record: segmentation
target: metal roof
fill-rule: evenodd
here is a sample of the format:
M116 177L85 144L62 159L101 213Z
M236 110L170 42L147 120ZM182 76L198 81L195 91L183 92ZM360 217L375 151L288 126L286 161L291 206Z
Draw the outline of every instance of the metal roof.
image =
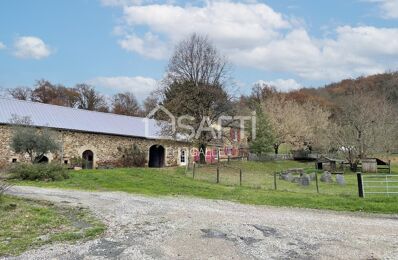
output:
M161 129L156 120L144 118L119 115L85 110L60 106L5 98L0 98L0 124L11 124L11 119L16 116L21 117L29 117L33 126L54 128L96 133L117 135L156 139L161 137L160 131ZM148 123L148 128L145 124L146 120Z

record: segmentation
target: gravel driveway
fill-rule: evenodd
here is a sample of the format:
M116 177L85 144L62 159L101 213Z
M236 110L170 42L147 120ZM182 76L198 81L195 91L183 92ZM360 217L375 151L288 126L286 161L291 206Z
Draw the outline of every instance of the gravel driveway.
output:
M108 225L108 229L103 237L91 241L74 244L57 244L45 246L39 249L27 252L15 259L225 259L380 259L398 259L398 216L373 216L362 214L336 213L327 211L243 205L231 202L180 197L148 197L118 192L90 192L29 187L14 187L11 193L16 195L70 205L87 207Z

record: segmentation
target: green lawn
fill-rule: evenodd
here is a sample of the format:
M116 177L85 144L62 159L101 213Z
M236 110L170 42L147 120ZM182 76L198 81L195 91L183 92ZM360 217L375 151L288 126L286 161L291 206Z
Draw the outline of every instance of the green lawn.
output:
M398 213L398 196L385 197L381 196L362 199L357 196L356 186L349 184L343 187L339 187L335 184L320 184L321 194L317 194L312 187L300 188L295 184L285 183L295 188L284 189L282 181L278 181L281 190L275 191L266 187L255 187L217 184L204 180L193 180L191 175L185 175L185 169L179 168L152 169L148 168L133 168L131 169L93 170L71 172L71 178L63 181L55 182L33 182L25 181L15 183L19 185L30 185L44 187L51 187L103 191L120 191L150 195L176 195L193 196L205 198L227 200L250 204L299 207L345 211L358 211L384 213ZM273 162L267 163L239 162L246 167L244 171L260 171L268 174L278 169L283 169L302 166L309 168L313 165L306 165L296 162ZM354 180L355 175L347 176L347 180Z
M245 186L258 189L274 189L274 173L290 168L303 168L307 173L318 172L320 177L321 171L314 170L314 163L305 163L294 161L273 161L269 162L235 161L228 164L224 163L219 167L220 183L226 185L240 185L240 170L242 170L242 186ZM318 188L321 194L346 195L355 195L358 193L357 184L357 174L346 171L344 177L347 185L342 186L335 183L324 183L318 180ZM295 183L280 180L278 175L277 182L277 189L283 191L287 191L305 193L317 193L316 183L315 181L311 182L309 186L303 187ZM196 167L195 172L195 179L215 183L217 178L217 165L207 165L205 166ZM192 177L192 169L186 175Z
M39 246L57 241L71 241L92 238L103 232L105 228L99 221L90 216L87 210L72 208L66 208L56 207L49 203L29 200L8 196L3 196L0 201L0 221L1 225L0 232L0 256L17 255L29 249L39 247Z

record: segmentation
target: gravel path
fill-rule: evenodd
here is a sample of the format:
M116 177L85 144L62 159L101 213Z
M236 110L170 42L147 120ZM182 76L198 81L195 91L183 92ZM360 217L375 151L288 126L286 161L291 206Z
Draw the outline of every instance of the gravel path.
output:
M242 205L230 202L181 197L148 197L118 192L90 192L29 187L14 187L10 193L28 198L41 199L73 206L89 207L95 214L107 224L108 229L103 237L91 241L74 244L60 244L48 245L36 250L30 251L14 259L333 259L398 259L398 216L373 216L361 214L338 213L326 211Z

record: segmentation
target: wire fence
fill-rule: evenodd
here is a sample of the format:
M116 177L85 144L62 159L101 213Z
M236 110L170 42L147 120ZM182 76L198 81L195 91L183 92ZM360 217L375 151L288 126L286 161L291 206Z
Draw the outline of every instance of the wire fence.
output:
M247 187L257 189L263 189L304 193L321 194L356 195L358 191L356 178L355 174L347 174L339 179L343 178L343 182L337 182L337 175L328 175L328 178L323 178L323 171L318 171L312 168L300 169L294 170L289 173L289 178L284 178L283 173L286 169L281 168L276 170L272 169L253 168L247 167L245 163L233 162L222 162L217 164L191 164L187 166L186 175L196 180L225 185Z

